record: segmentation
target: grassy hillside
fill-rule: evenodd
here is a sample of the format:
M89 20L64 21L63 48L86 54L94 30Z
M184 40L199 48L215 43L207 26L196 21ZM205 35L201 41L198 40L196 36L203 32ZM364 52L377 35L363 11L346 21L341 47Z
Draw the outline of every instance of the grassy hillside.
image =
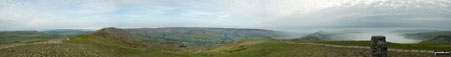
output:
M289 36L287 33L275 31L258 29L247 29L227 28L211 28L191 27L171 27L167 28L149 28L129 29L124 29L131 33L135 35L139 38L147 42L159 43L168 44L176 44L193 45L198 46L209 47L218 45L230 42L246 39L267 38L273 38L277 39L284 38L288 38Z
M66 56L85 57L99 57L97 56L106 57L149 57L153 56L162 57L176 57L181 56L176 54L163 51L158 48L131 48L127 46L122 45L98 36L93 35L89 35L83 34L85 35L79 35L70 37L69 40L65 39L57 39L59 40L63 40L63 43L43 44L33 44L20 46L9 48L4 49L0 49L0 56L5 57L16 57L16 56L20 57L37 56L37 57L42 56L49 56L62 57Z

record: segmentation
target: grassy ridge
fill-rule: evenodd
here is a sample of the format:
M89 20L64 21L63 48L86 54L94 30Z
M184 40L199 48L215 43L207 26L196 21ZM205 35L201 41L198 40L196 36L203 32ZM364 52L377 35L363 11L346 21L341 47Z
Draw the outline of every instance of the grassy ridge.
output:
M437 45L431 44L404 44L394 43L388 42L387 44L388 48L393 48L404 49L408 49L423 50L451 50L451 45L441 45L435 44ZM314 43L330 44L340 45L344 45L359 46L368 46L369 48L370 44L370 41L314 41Z

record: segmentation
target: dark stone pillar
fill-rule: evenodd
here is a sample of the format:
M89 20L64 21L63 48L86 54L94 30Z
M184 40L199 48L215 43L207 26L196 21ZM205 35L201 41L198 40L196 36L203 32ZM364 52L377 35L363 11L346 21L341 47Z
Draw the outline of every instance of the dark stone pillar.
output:
M372 36L371 39L371 57L387 57L387 53L386 55L387 52L387 49L385 36Z

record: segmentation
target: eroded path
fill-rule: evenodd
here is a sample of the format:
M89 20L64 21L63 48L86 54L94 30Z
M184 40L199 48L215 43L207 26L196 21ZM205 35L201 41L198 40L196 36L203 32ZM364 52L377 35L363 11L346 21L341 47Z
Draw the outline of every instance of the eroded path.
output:
M300 43L288 42L286 43L298 44L302 44L315 45L324 46L331 47L346 48L353 48L366 49L370 49L370 47L364 46L353 46L339 45L326 44L312 43ZM392 48L388 48L388 51L399 52L408 52L423 53L433 53L433 50L414 50L400 49Z

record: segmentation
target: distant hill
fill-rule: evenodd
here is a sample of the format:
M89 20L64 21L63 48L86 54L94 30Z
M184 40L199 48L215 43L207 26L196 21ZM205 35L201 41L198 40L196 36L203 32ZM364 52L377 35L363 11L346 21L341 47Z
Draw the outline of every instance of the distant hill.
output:
M170 44L178 44L191 45L207 47L214 46L222 44L229 42L241 40L246 39L268 38L272 38L277 39L282 38L286 38L290 35L287 33L277 31L258 29L250 29L230 28L213 28L193 27L168 27L166 28L146 28L128 29L124 29L134 35L135 35L139 38L147 42L161 43L165 44L169 43Z
M50 29L52 30L48 30L38 31L40 32L51 33L55 33L65 35L72 35L83 34L87 34L93 32L92 30L80 29Z
M449 35L440 35L433 38L434 39L426 40L419 43L421 44L451 44L451 36Z
M419 40L430 40L438 37L439 36L451 36L451 31L438 31L434 32L425 32L411 33L406 33L402 35L405 36L407 38Z
M98 30L97 31L92 33L93 35L98 36L110 41L124 45L127 45L125 46L134 48L138 47L147 47L147 46L144 41L143 43L142 41L137 39L138 38L134 36L136 35L131 34L128 32L124 30L112 27L108 27L110 28L105 28Z
M322 32L324 31L321 31L317 32L303 36L299 38L293 40L308 40L312 41L327 40L332 40L331 37L333 34L332 33Z
M62 38L73 35L83 34L87 34L91 32L92 31L76 30L48 30L46 31L1 31L0 34L0 44L11 43L16 42L16 43L18 42L22 42L32 40L47 40L51 39Z

